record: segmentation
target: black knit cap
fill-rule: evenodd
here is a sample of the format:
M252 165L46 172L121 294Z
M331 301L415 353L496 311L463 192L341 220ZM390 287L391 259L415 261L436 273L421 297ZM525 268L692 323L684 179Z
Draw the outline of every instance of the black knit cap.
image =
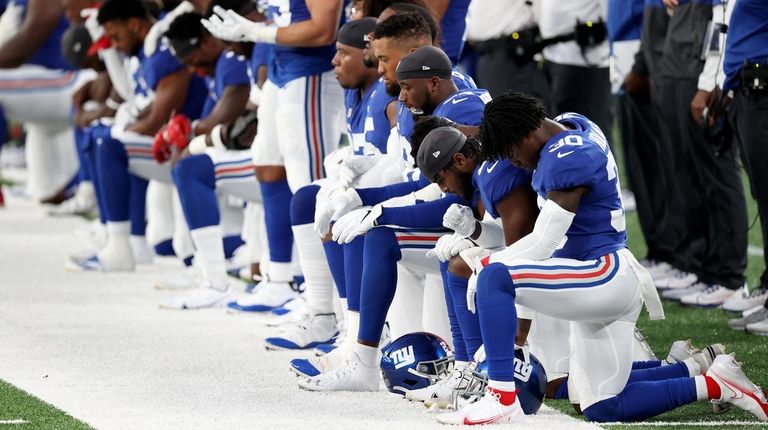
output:
M441 79L451 79L452 75L452 64L445 52L438 48L431 46L425 46L416 49L401 60L397 67L396 74L397 80L428 78L437 77Z
M419 148L416 158L416 164L424 176L431 180L433 180L437 174L451 163L455 154L460 151L466 142L467 138L462 132L455 128L450 126L446 126L436 128L428 133L424 138Z
M349 21L340 28L336 42L359 49L364 49L366 46L366 36L373 31L377 24L376 18L370 17L366 17L351 21Z

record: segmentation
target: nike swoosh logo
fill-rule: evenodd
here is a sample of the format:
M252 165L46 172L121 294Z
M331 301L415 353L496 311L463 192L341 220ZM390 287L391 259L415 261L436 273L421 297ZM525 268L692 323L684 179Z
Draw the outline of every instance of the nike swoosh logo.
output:
M564 153L560 152L557 154L557 158L563 158L573 153L574 152L573 150Z
M464 101L468 99L468 97L463 97L465 98L458 99L454 99L452 100L452 104L457 104Z
M472 420L467 417L464 418L463 425L480 425L493 423L513 413L515 411L509 411L509 412L502 414L497 415L486 419L476 421Z
M494 170L498 163L498 161L496 161L490 166L486 169L487 173L491 174L493 170Z

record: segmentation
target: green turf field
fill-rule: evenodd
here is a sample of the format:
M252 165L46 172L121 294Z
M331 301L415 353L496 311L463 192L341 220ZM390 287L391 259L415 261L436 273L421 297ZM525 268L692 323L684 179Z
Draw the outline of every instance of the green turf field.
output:
M29 430L83 430L92 428L60 410L30 395L7 383L0 381L0 429Z

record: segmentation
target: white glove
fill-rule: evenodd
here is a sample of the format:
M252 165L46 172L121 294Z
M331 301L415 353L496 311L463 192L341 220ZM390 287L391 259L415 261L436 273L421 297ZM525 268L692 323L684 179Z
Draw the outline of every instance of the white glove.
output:
M468 281L467 298L467 304L469 312L476 313L475 298L477 287L477 276L483 268L483 266L480 260L486 256L491 254L490 250L478 247L474 247L461 251L459 254L473 272Z
M214 36L219 39L236 42L248 42L276 44L277 27L267 25L261 22L254 22L243 17L232 10L225 10L219 6L214 6L213 13L209 18L200 20L205 28Z
M473 361L477 362L478 363L482 362L486 360L486 356L484 346L482 343L473 356Z
M454 203L448 209L444 215L443 220L443 226L455 231L458 234L464 237L469 237L474 233L477 221L476 220L472 209L466 206Z
M324 203L320 203L320 198L317 199L318 203L316 206L314 227L313 228L322 238L328 233L330 226L331 220L337 220L354 209L364 205L357 192L353 189L348 189L342 193L339 193L332 197Z
M164 35L168 30L172 22L180 15L190 12L194 12L195 8L190 2L184 1L152 26L146 36L143 44L143 48L145 56L148 57L154 54Z
M369 156L364 156L357 155L344 160L337 174L338 179L343 182L347 186L351 186L356 179L369 170L379 161L379 157Z
M476 311L475 297L477 289L477 274L473 272L468 281L468 286L466 295L467 303L467 307L470 312L474 314Z
M340 244L349 243L359 236L364 234L377 225L376 221L382 212L382 206L378 204L368 209L363 208L353 211L342 217L333 225L333 240Z
M472 247L475 245L469 240L455 233L451 235L444 235L439 238L434 248L429 250L426 254L428 258L433 256L437 257L440 262L448 262L453 256L457 255L462 251Z
M88 31L93 43L99 40L104 35L104 31L102 26L98 22L98 8L87 8L80 11L80 16L85 19L84 25L87 30Z

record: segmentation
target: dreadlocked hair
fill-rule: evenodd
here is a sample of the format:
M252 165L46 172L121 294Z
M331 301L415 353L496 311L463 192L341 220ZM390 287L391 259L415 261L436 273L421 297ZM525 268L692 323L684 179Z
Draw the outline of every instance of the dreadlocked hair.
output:
M456 125L453 122L443 117L427 115L416 117L410 138L411 146L411 155L415 161L420 147L420 146L427 134L438 127L452 126Z
M493 99L485 106L483 119L480 128L480 140L482 144L482 159L496 160L511 157L511 145L519 145L522 141L539 127L546 117L546 112L540 100L532 96L522 93L509 91Z
M481 159L482 151L482 145L478 141L471 137L467 137L466 142L458 152L463 155L467 158Z

